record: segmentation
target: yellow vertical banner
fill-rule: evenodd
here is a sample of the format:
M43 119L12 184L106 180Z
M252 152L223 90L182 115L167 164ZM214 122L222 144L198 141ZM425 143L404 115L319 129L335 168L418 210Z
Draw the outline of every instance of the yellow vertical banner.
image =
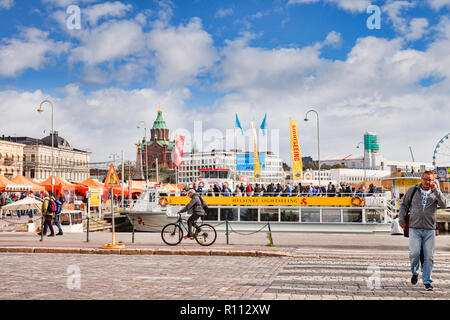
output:
M291 146L292 166L293 180L299 180L303 178L303 171L301 153L298 137L298 132L297 121L290 121L291 142Z
M261 166L260 162L259 157L257 146L257 138L255 126L254 122L252 122L253 133L254 137L254 180L257 181L261 180Z

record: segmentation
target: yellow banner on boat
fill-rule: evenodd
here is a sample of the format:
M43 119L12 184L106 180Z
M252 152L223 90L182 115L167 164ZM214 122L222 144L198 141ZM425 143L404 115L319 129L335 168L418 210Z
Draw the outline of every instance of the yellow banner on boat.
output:
M298 137L298 132L297 121L291 121L290 123L291 141L291 145L292 167L292 172L293 176L292 179L295 180L301 180L303 177L303 171L301 154L299 142Z
M254 180L257 181L261 180L261 165L260 163L259 156L257 148L257 138L255 126L254 122L252 122L253 133L254 137Z
M352 206L352 197L208 197L202 197L209 206L272 206L337 206ZM188 197L168 197L169 205L185 205L189 203L191 199ZM361 206L364 206L364 199L362 198Z

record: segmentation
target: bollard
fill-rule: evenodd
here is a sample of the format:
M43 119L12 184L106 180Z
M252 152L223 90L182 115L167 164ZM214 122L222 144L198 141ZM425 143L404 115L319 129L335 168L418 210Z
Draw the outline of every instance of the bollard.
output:
M44 225L44 217L42 214L41 219L41 237L40 241L42 242L43 241Z
M271 230L270 224L268 221L268 227L269 231L268 234L268 238L270 242L267 244L265 245L271 247L276 246L273 244L273 240Z
M133 217L132 230L132 243L136 242L135 241L135 230L134 223L134 219Z
M89 242L89 230L90 222L90 218L91 217L87 216L87 238L86 242Z
M228 246L229 244L229 237L228 224L228 220L226 220L226 242Z

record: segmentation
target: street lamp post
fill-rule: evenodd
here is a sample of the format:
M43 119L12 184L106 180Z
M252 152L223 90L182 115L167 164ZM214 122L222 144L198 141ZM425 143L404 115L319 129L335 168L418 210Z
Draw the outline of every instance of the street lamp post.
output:
M317 118L317 135L318 153L318 161L319 185L320 188L321 184L321 170L320 151L320 133L319 120L319 116L318 112L312 109L306 113L304 121L306 122L309 121L308 116L309 113L312 112L316 114Z
M365 186L366 178L366 173L365 158L365 153L364 151L363 157L363 161L364 177L364 184ZM359 142L356 147L357 148L359 149L359 145L362 144L363 144L363 142Z
M144 141L145 155L146 159L145 163L146 167L146 182L148 182L148 153L146 143L147 133L147 129L145 121L140 121L138 124L137 128L139 129L142 127L139 125L143 124L144 126ZM142 156L142 152L141 150L141 154Z
M44 109L43 111L42 107L45 103L49 103L51 106L52 113L51 128L52 151L52 174L51 178L52 194L54 194L54 108L53 103L49 100L45 100L41 102L41 103L38 110L36 110L40 113L44 112Z

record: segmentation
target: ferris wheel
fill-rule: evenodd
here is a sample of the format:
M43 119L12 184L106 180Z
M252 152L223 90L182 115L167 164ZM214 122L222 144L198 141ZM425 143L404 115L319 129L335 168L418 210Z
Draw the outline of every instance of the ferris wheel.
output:
M450 134L450 133L447 133L437 144L434 151L433 158L433 165L435 168L440 167L450 167L450 142L448 141Z

